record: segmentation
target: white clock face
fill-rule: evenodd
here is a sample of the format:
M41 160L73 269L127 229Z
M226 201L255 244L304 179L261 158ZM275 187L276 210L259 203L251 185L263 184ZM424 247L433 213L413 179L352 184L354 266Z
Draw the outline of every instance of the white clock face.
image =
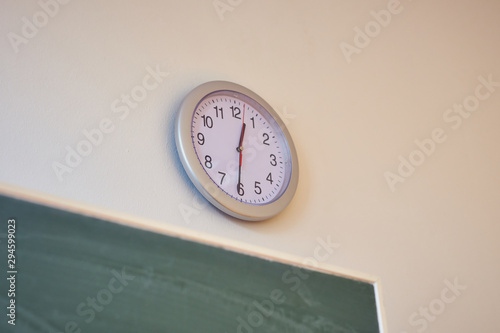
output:
M285 191L290 180L292 164L290 152L286 138L281 129L272 116L256 101L238 92L221 90L207 95L198 103L192 117L191 130L192 143L200 164L209 177L224 193L240 202L253 205L265 205L277 200Z

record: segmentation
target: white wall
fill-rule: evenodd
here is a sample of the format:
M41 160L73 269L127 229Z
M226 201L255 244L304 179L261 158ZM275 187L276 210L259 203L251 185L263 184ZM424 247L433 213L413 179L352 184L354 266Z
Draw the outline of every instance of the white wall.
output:
M104 208L303 257L311 256L320 235L341 245L326 261L330 264L377 276L381 278L389 332L464 332L499 332L500 264L500 173L499 131L500 85L477 93L485 98L460 125L448 110L456 103L473 102L480 76L500 83L500 1L402 1L388 24L376 31L368 46L361 47L347 59L341 48L342 42L355 46L355 27L378 29L370 12L382 10L394 2L384 0L368 2L338 1L231 1L230 10L219 16L212 1L72 1L59 7L44 23L38 2L5 0L0 4L0 99L1 103L0 182L6 183ZM279 216L261 223L243 223L224 215L206 203L190 183L179 162L173 136L173 119L182 98L199 83L220 79L237 82L257 92L286 118L299 153L301 172L298 192L290 207ZM81 131L96 128L103 119L109 119L114 127L82 162L59 180L53 169L53 162L65 163L66 146L74 148L85 138ZM434 129L441 129L441 140L431 155L391 191L384 173L398 173L399 155L407 158L418 148L414 141L429 138ZM112 103L141 83L149 66L170 74L122 120L112 109ZM33 23L34 17L46 25L34 31L24 28L23 17ZM431 304L439 315L425 319L417 312ZM467 289L451 294L445 282L456 280ZM194 214L186 218L180 210L191 209ZM450 304L436 300L443 296Z

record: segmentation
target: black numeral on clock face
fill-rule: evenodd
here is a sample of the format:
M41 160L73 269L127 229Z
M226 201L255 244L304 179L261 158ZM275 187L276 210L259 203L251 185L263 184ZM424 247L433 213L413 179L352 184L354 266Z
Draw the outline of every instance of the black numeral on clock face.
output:
M243 183L239 182L241 183L238 183L237 190L239 195L242 196L243 196L245 192L244 191L244 187Z
M222 175L220 182L220 185L222 185L225 177L226 175L226 173L219 171L218 173Z
M213 165L212 162L212 157L210 155L206 155L205 158L205 164L206 168L211 169Z
M205 127L212 128L213 126L213 121L211 117L209 116L204 115L202 116L203 120L203 123Z
M277 160L276 155L272 154L270 154L271 161L270 162L270 163L272 166L276 166L277 164Z
M223 119L224 119L223 115L223 111L222 107L219 107L219 108L216 106L214 106L214 108L216 112L216 117L219 118L219 111L220 113L220 118Z
M268 142L270 138L268 134L266 133L263 134L264 139L263 144L268 145L270 144Z
M204 145L205 141L205 138L203 134L202 133L198 133L197 136L199 146L200 145Z
M273 180L272 176L271 171L266 178L266 180L270 182L271 186L273 182Z
M260 183L261 182L255 181L255 190L254 190L257 195L260 195L262 192L262 190L260 186L259 187Z
M234 118L241 119L240 114L241 114L241 110L237 107L231 106L230 108L232 111L232 115Z

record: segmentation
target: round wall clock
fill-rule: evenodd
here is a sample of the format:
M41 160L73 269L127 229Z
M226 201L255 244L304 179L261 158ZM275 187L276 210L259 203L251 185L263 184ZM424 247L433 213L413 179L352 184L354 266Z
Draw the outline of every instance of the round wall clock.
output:
M253 221L266 219L277 214L287 207L294 195L297 187L299 170L297 154L291 137L284 123L270 105L255 93L238 84L222 81L215 81L205 83L197 87L188 94L182 103L176 119L175 138L179 156L185 170L192 182L204 197L221 211L240 219Z

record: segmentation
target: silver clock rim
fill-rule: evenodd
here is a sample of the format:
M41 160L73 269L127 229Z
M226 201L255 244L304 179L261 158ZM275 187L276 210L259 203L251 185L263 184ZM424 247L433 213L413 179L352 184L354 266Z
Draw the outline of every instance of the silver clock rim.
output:
M249 221L263 220L276 215L285 209L294 197L298 183L299 168L296 150L290 134L286 126L277 113L267 102L254 92L238 84L226 81L211 81L202 84L193 89L184 99L178 111L175 123L175 138L177 150L184 169L191 181L203 196L216 207L227 214L237 218ZM192 143L191 125L193 113L198 104L204 97L214 91L231 90L247 96L261 105L274 119L283 132L289 150L292 165L290 178L287 188L281 196L268 204L258 205L252 205L238 201L228 195L217 186L207 174L201 165Z

